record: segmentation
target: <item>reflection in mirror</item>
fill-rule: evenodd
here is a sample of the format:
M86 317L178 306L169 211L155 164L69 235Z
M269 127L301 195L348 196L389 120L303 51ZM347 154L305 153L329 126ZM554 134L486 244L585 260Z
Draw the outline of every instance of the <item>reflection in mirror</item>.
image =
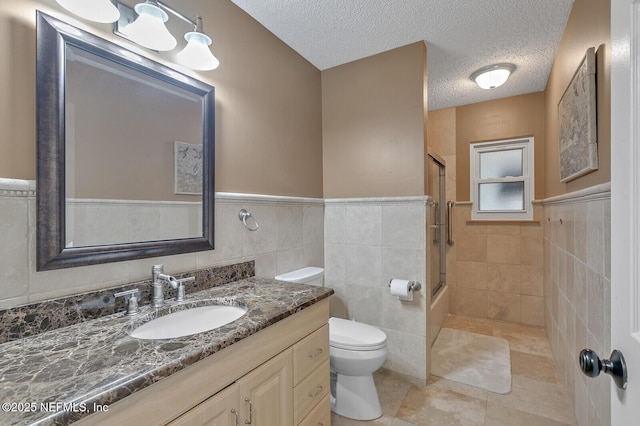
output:
M39 12L37 22L37 269L44 270L213 249L214 151L214 88Z
M162 81L150 80L140 71L110 62L91 52L68 44L66 51L65 103L66 139L65 160L66 210L66 247L87 246L198 237L202 237L202 130L201 97L188 91Z

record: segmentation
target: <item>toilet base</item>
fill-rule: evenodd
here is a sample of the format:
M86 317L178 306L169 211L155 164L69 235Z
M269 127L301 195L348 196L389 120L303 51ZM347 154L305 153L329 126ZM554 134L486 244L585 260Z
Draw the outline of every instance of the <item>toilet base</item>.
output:
M331 398L331 410L337 414L344 417L356 420L371 420L376 419L382 416L382 411L372 374L361 376L348 376L337 373L337 379L335 383L335 393Z

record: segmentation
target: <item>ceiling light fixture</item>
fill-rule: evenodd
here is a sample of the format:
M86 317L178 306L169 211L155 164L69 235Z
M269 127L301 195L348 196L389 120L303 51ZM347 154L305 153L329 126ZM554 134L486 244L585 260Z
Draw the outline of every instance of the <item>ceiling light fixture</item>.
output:
M504 84L512 73L516 68L515 64L505 63L500 63L481 68L471 74L470 79L478 84L479 87L483 89L494 89Z
M116 6L109 0L57 0L57 3L74 14L88 20L103 23L111 23L116 21L120 18L120 14Z

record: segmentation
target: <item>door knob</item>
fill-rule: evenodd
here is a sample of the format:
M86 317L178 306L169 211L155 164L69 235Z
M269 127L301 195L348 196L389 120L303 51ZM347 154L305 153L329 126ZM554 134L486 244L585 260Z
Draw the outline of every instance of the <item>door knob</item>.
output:
M621 352L617 350L613 350L608 361L607 359L601 360L598 356L596 352L589 349L584 349L580 352L579 359L580 367L583 373L589 377L594 378L600 374L601 370L610 375L618 387L622 389L626 389L627 383L627 369L625 360Z

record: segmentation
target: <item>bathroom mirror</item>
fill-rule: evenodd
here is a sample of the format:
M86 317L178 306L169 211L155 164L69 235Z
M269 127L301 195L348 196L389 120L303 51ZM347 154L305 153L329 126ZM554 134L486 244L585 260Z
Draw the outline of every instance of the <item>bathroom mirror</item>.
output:
M213 250L214 179L214 88L208 85L38 11L37 16L37 66L36 70L37 138L37 270L46 270L206 250Z

